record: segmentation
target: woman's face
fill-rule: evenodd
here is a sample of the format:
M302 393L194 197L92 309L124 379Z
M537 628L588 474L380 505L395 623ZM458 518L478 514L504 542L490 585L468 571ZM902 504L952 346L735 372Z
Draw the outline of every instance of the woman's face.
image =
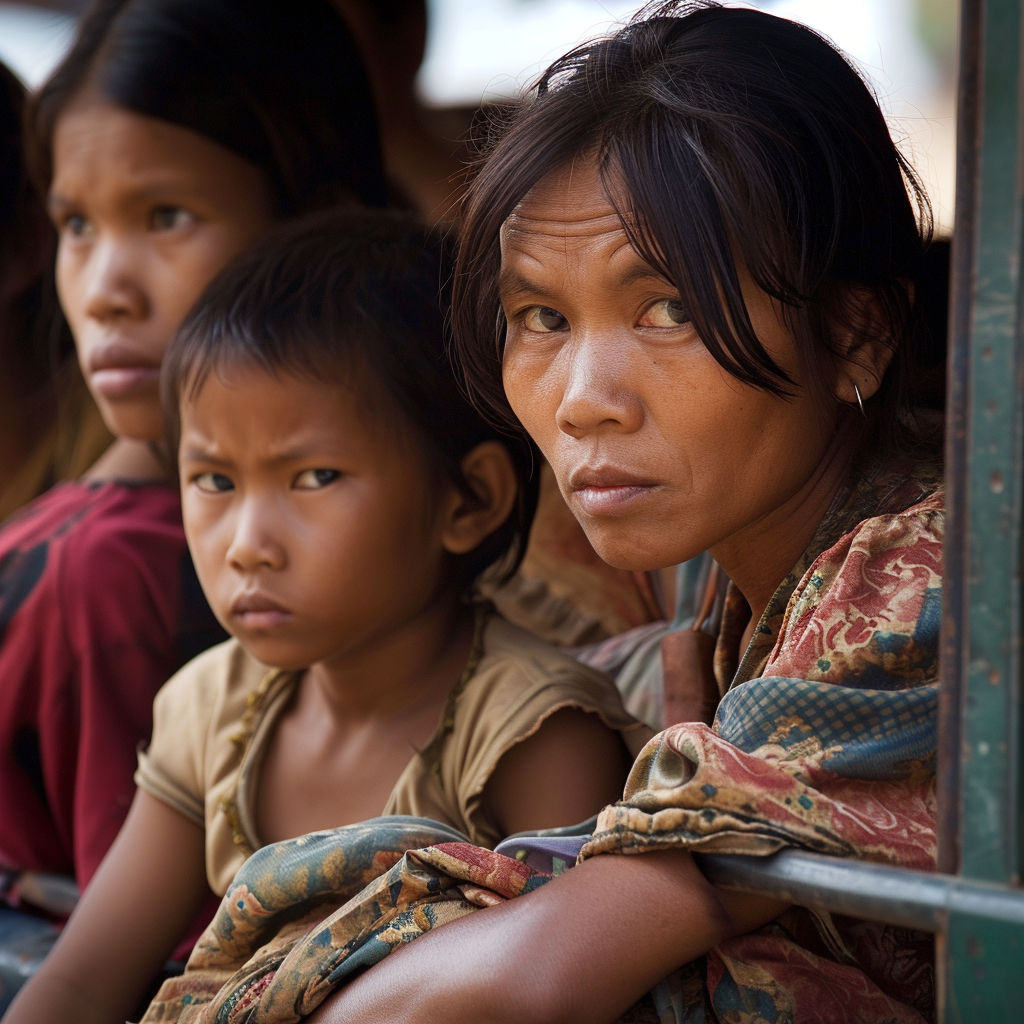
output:
M511 406L554 469L563 494L599 554L614 566L630 569L664 567L727 544L769 534L818 474L833 429L798 388L796 399L783 400L737 381L714 360L688 321L677 292L633 250L592 164L579 163L540 182L507 220L501 238L501 298L508 324L502 376ZM752 324L772 358L799 384L802 376L794 342L768 296L747 279L742 281Z
M48 204L59 234L56 276L60 300L73 333L83 374L109 428L118 436L142 440L162 440L163 426L158 387L160 363L170 338L208 283L232 258L263 234L272 222L272 207L264 175L253 165L213 141L179 126L124 110L97 99L83 98L68 108L57 122L53 143L54 172Z

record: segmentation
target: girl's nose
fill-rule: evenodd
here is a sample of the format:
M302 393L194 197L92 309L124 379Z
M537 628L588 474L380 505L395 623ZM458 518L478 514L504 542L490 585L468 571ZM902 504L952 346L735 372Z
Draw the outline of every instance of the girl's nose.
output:
M233 534L226 555L227 562L237 571L246 574L254 573L262 569L276 571L283 569L287 564L287 550L271 528L271 524L280 525L280 518L271 514L258 499L249 499L242 503L235 521Z
M121 319L136 320L145 318L149 312L149 305L140 275L142 270L138 257L131 246L115 239L98 240L85 269L89 277L85 294L85 313L89 318L101 322Z
M633 386L624 344L613 339L582 336L575 339L567 354L562 398L556 414L558 428L563 432L578 438L597 431L634 432L643 424L644 404Z

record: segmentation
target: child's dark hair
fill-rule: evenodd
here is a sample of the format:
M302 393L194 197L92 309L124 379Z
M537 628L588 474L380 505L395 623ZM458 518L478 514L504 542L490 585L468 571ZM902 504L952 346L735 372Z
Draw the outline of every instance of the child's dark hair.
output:
M536 183L572 161L593 156L637 252L676 287L698 334L717 361L739 380L780 396L794 394L794 383L762 346L749 322L736 267L741 261L757 285L779 302L801 353L809 390L835 415L833 382L844 332L881 337L895 352L880 389L866 405L877 443L907 441L905 386L920 321L910 288L919 272L931 222L927 201L913 172L894 144L879 106L858 73L836 49L807 27L760 11L720 7L713 2L653 3L612 37L587 44L554 63L541 78L535 99L518 107L507 124L494 132L460 213L460 251L452 301L455 341L472 397L497 422L515 422L502 388L501 359L506 329L498 294L501 225Z
M255 366L275 375L290 374L354 384L371 409L377 407L407 428L421 449L430 478L447 478L470 500L476 496L461 470L462 457L483 441L500 440L508 449L518 482L517 502L507 521L473 553L452 558L452 577L462 590L497 561L496 579L509 578L522 558L539 496L534 447L522 435L506 436L482 418L463 393L449 358L447 320L452 262L449 242L441 232L429 232L409 216L397 213L337 211L294 223L240 257L212 283L177 333L163 360L161 388L172 451L176 451L180 434L180 403L196 393L211 372L238 366Z
M173 123L211 139L253 163L265 173L280 214L289 218L352 198L368 206L385 206L387 193L371 91L357 47L340 13L326 0L96 0L84 17L72 49L36 96L31 112L36 177L48 189L52 175L52 141L57 120L70 103L88 88L117 107Z

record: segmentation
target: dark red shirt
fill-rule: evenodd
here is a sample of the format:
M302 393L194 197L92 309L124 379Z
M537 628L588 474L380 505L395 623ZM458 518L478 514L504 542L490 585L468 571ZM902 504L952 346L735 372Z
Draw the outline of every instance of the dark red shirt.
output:
M201 592L185 542L178 491L171 485L72 482L57 486L8 520L0 531L0 868L73 874L84 889L120 829L133 797L137 745L150 737L153 699L158 689L184 662L224 637Z

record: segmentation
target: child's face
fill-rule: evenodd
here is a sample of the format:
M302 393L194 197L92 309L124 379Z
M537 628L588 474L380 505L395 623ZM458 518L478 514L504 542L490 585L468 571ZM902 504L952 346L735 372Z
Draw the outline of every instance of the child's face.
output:
M445 507L451 507L451 495L430 489L418 450L369 421L350 389L287 376L276 378L259 369L237 368L221 374L211 373L194 399L183 399L180 465L185 529L200 580L216 615L259 661L292 670L345 657L407 621L437 597L446 557Z
M220 145L182 127L117 108L97 99L82 98L59 117L53 139L54 173L48 205L60 236L56 272L60 300L74 336L82 372L110 430L119 436L145 440L162 440L163 425L158 388L160 363L171 336L207 284L237 254L265 232L272 219L271 203L261 171Z

